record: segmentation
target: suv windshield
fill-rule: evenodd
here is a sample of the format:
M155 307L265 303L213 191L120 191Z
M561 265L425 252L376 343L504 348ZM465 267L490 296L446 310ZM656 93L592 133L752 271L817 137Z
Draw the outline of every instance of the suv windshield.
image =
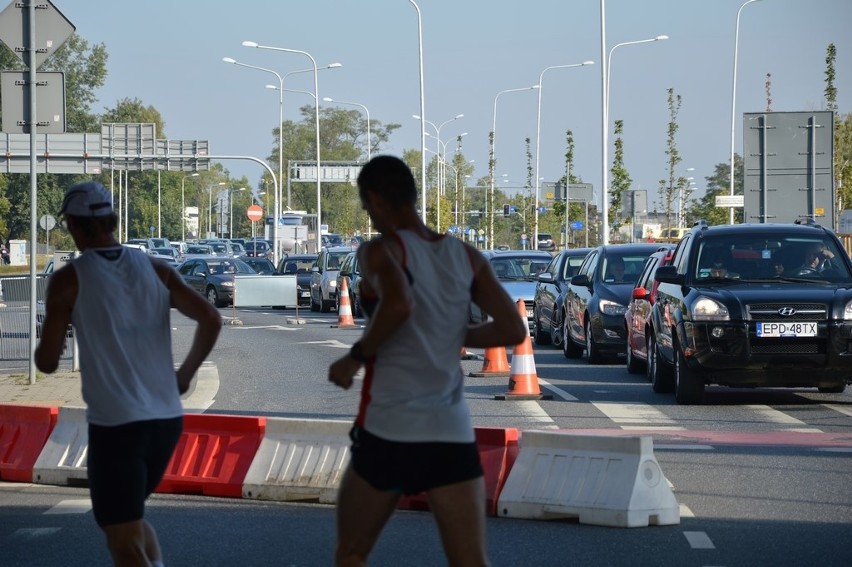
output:
M835 282L849 280L850 274L847 265L842 259L846 252L838 249L832 239L812 238L780 233L727 236L706 236L700 243L693 275L696 280L714 279L722 280L809 279Z

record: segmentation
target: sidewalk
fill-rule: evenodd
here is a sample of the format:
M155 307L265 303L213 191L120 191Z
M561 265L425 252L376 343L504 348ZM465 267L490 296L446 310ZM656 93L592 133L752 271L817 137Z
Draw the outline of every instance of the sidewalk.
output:
M27 370L0 373L0 403L6 403L20 405L67 406L85 407L81 393L79 372L73 372L61 369L54 373L47 375L40 375L35 384L29 384L29 376Z

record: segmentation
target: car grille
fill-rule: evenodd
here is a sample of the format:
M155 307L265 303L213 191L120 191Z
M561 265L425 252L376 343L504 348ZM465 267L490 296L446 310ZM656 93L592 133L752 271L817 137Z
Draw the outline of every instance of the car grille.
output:
M827 307L822 304L801 304L779 303L773 303L769 304L753 304L747 306L747 312L749 320L762 321L823 321L827 319ZM779 313L780 309L791 309L795 310L794 314L786 316Z
M794 339L772 338L765 338L758 340L752 340L750 344L750 349L752 354L765 355L794 355L823 354L825 351L825 341L817 339Z

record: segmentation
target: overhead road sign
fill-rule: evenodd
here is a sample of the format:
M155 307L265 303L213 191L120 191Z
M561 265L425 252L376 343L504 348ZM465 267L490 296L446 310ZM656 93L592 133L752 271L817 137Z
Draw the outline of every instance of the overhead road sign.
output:
M715 198L715 206L718 207L730 208L733 207L744 207L744 195L717 195Z
M35 45L35 68L40 66L75 32L75 26L48 0L39 0L35 10L35 24L37 45ZM30 27L29 16L29 4L25 2L13 1L0 14L0 38L28 68L33 67L30 63L30 52L27 48Z
M322 161L320 165L320 182L346 182L354 185L360 172L362 166L362 162L326 161ZM296 162L290 162L290 181L297 182L317 182L317 168L316 161L298 161Z
M2 96L2 132L29 134L30 127L26 120L30 113L30 92L29 73L25 71L3 71L0 75L0 96ZM64 72L38 72L36 82L38 100L36 122L38 133L64 133L66 128L65 95Z

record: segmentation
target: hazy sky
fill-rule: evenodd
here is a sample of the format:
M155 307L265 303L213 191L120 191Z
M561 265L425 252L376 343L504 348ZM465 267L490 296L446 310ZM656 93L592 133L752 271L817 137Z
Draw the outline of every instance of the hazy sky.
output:
M271 74L222 63L223 56L285 73L312 67L309 59L302 55L241 47L242 40L309 52L320 66L339 61L344 67L319 73L319 96L366 105L373 120L403 124L381 152L401 155L405 149L420 149L420 123L411 116L420 112L417 11L409 0L51 0L87 41L107 45L109 76L94 109L98 113L129 96L157 108L165 120L166 138L209 140L211 154L268 157L275 144L272 131L278 121L278 93L263 87L278 80ZM572 129L575 140L575 173L598 190L601 185L601 53L599 0L418 0L422 17L426 119L438 125L462 113L465 117L442 126L441 139L454 149L456 136L464 132L463 153L475 165L474 179L486 175L495 101L498 92L536 85L544 68L593 60L594 66L546 71L543 80L540 176L551 182L563 175L566 131ZM666 89L682 96L677 144L683 158L678 174L695 177L700 192L716 164L729 160L733 61L736 14L744 0L606 0L606 53L619 43L667 35L669 40L615 48L611 62L610 118L625 120L625 160L635 188L648 189L652 207L660 179L667 176L666 142L668 117ZM741 13L736 103L738 154L742 145L741 113L766 110L765 74L771 73L772 111L824 110L826 46L836 44L838 103L841 113L852 111L852 0L761 0L745 7ZM538 91L502 93L497 104L496 137L497 177L510 180L503 186L523 186L527 179L526 137L535 151ZM255 187L264 171L256 163L224 161L233 178L245 175ZM299 120L298 108L314 101L309 95L285 93L285 119ZM289 76L284 88L313 91L313 73ZM437 149L435 138L427 138L427 148Z

